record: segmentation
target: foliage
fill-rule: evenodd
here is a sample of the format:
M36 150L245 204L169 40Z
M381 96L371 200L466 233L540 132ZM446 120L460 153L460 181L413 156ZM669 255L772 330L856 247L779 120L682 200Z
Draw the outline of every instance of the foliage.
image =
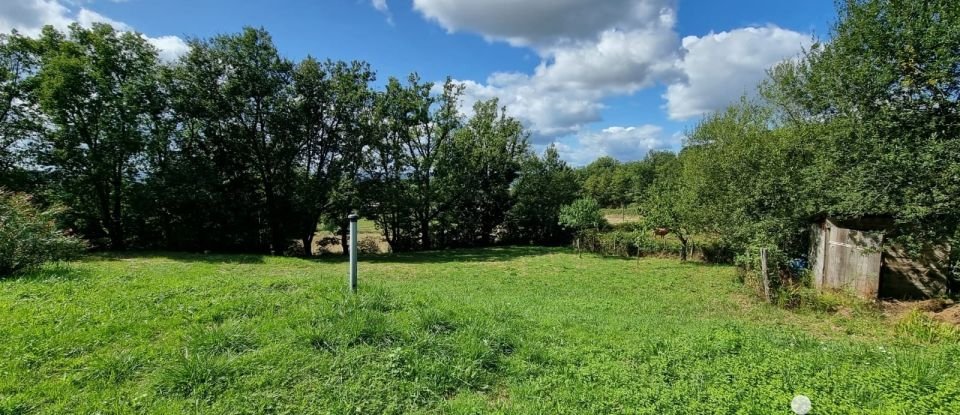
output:
M884 0L840 2L838 9L838 19L832 29L830 42L816 45L798 61L785 63L774 70L763 92L775 104L787 129L814 145L816 175L810 179L810 188L819 190L812 194L821 201L816 210L841 216L890 215L899 225L890 235L913 249L925 241L957 240L960 208L956 197L960 167L960 104L957 99L960 88L960 58L955 52L960 46L960 5L953 1L904 2Z
M360 253L367 254L376 254L380 253L379 240L375 238L370 237L366 237L359 240L358 245L358 249Z
M561 207L559 214L559 218L560 224L576 233L576 247L578 252L582 250L583 241L590 231L596 232L607 223L601 212L600 207L596 200L589 198L581 198L568 205Z
M511 189L513 204L507 214L505 226L509 240L516 243L559 244L569 242L569 233L564 230L560 224L560 208L575 201L579 190L574 171L561 159L558 152L554 146L550 146L544 152L542 156L528 155L522 162L519 174Z
M156 254L147 256L107 255L34 273L0 283L0 355L0 411L44 414L107 411L126 413L561 413L788 413L789 401L797 394L809 395L817 411L825 413L958 413L960 376L956 341L919 342L878 313L850 316L811 310L787 311L748 299L730 267L653 258L631 261L589 255L581 259L563 249L519 247L505 249L453 250L384 256L362 264L359 294L347 295L342 277L343 262L247 255Z
M577 172L582 176L583 193L594 199L603 207L620 206L631 202L630 187L630 181L633 176L628 175L626 169L614 158L608 156L597 159Z
M459 111L463 86L450 80L437 87L413 74L404 83L391 78L383 90L374 90L375 73L366 62L319 61L309 56L297 63L282 56L265 29L244 28L241 32L191 40L189 52L175 63L160 63L155 49L141 35L98 24L88 28L73 24L65 33L47 26L38 40L12 33L0 40L0 186L31 191L72 208L61 219L97 246L121 250L127 247L286 253L290 246L300 245L304 255L311 256L317 227L323 221L346 230L345 214L355 211L375 220L394 251L492 244L507 239L504 223L516 200L510 189L528 155L527 133L517 120L508 116L495 100L477 102L469 119Z
M156 74L157 50L142 37L132 32L118 32L108 25L96 24L88 29L74 23L65 34L48 27L44 29L40 38L32 42L39 64L32 93L52 128L40 135L40 146L45 149L40 161L55 168L58 200L67 205L78 215L77 230L89 238L109 237L111 249L124 249L127 243L124 208L129 202L130 187L140 171L137 161L154 129L149 105L158 93Z
M955 245L960 235L960 206L957 201L960 166L960 109L957 98L960 90L960 59L954 51L960 49L960 6L951 1L901 2L882 0L862 0L838 2L838 18L828 42L817 43L797 59L789 60L775 67L760 88L760 98L746 98L705 118L689 133L686 145L670 168L658 171L642 199L641 212L650 227L668 227L681 240L691 233L718 234L741 256L762 245L777 253L770 267L781 273L789 262L807 255L809 223L823 215L847 218L875 215L893 218L897 225L885 236L917 253L924 244L946 241Z
M913 310L901 319L896 326L896 330L898 334L908 340L923 344L950 343L956 343L960 342L960 329L953 325L941 322L936 320L919 310Z
M665 229L675 236L681 245L681 259L686 261L688 254L691 234L703 229L703 217L708 214L698 208L698 203L695 183L687 180L682 158L696 152L697 148L686 148L680 156L660 165L655 178L641 203L640 210L647 228L652 229Z
M36 207L28 195L8 192L0 190L0 277L7 276L33 270L46 262L70 259L79 254L85 246L79 239L65 234L56 227L55 218L62 210L56 207L44 209Z
M672 153L663 151L652 151L642 160L622 163L610 157L602 157L582 168L577 170L578 176L581 183L583 194L596 199L601 206L622 208L643 198L655 178L660 165L674 158Z
M560 223L566 227L579 231L590 229L598 229L606 223L597 201L591 198L581 198L568 205L561 207L559 214Z
M296 187L293 197L294 211L298 213L297 229L306 257L312 254L313 240L318 223L324 215L338 217L345 228L346 215L361 204L358 194L356 178L363 164L362 149L373 141L367 127L374 94L369 85L376 78L369 64L357 61L349 63L328 61L321 63L309 57L296 66L293 73L294 105L294 123L297 127L296 134L302 137L302 148L298 165L294 170Z
M642 226L633 226L627 229L618 228L594 231L584 233L581 248L586 251L606 256L631 257L643 258L648 256L680 258L685 250L690 256L706 263L721 264L729 264L734 263L732 250L723 239L701 235L694 235L690 237L686 248L675 238L657 237L651 229L647 229Z
M0 186L11 188L18 184L12 177L26 157L23 138L34 134L38 129L38 115L31 101L28 83L37 66L36 57L31 51L29 45L30 40L16 33L0 35Z
M514 201L510 192L510 187L519 175L522 161L528 152L527 134L519 121L506 115L506 109L499 107L496 99L476 102L473 109L474 115L456 132L449 144L443 148L437 164L437 182L443 201L441 214L437 217L444 236L443 246L454 246L488 245L494 241L495 231L503 222Z

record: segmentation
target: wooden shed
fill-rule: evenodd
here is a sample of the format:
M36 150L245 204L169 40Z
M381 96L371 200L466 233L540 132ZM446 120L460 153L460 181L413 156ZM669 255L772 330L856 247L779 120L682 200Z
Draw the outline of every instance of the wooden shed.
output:
M842 220L826 217L815 222L811 230L811 242L810 263L815 287L819 290L827 288L850 291L863 298L873 299L878 297L893 298L923 298L939 296L947 293L950 289L949 270L949 245L932 243L927 245L919 255L910 255L901 247L889 241L885 241L885 237L893 227L893 220L886 217L871 217L852 220Z

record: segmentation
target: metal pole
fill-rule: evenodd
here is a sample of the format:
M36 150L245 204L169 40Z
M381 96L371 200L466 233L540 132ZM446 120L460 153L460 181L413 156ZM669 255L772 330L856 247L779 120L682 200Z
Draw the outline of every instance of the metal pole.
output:
M358 252L358 215L354 213L349 215L348 218L350 222L350 233L349 256L349 276L348 283L351 292L356 292L357 288L357 274L358 268L357 264Z

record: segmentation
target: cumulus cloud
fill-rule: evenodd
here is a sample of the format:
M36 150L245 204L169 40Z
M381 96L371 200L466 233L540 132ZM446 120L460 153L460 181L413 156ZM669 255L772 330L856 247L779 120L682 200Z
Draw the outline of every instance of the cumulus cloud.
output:
M490 0L481 2L470 0L414 0L414 8L426 18L453 32L477 33L490 41L503 41L515 46L528 47L538 54L541 62L531 72L494 73L484 81L461 80L466 85L467 105L479 99L497 98L532 130L535 142L539 144L553 141L560 137L574 135L580 140L590 134L611 135L611 130L600 133L583 132L586 125L601 120L604 100L612 96L625 95L660 84L668 87L664 97L667 114L671 119L684 120L720 109L754 87L770 66L797 53L810 42L810 36L773 26L743 28L699 37L691 36L681 40L675 29L676 0ZM612 149L587 140L583 144L595 149Z
M160 59L166 62L172 62L184 55L189 51L189 45L181 38L177 36L162 36L158 37L146 37L147 41L158 49Z
M512 39L537 39L535 50L542 59L532 74L514 72L493 74L483 83L470 80L463 81L466 85L467 102L498 97L513 115L524 121L532 131L536 142L550 141L557 137L579 131L584 125L599 120L603 98L619 94L628 94L666 80L679 79L682 75L676 66L680 41L673 29L676 13L670 8L651 6L665 2L641 1L632 6L644 5L643 10L656 9L657 13L641 13L648 20L631 27L619 28L616 18L607 22L607 27L589 36L582 37L551 35L553 40L547 41L547 29L525 33L516 30ZM564 0L556 4L567 5L593 2Z
M390 11L386 0L371 0L371 5L378 11L386 16L388 23L393 24L392 15Z
M812 41L811 36L773 26L744 28L718 33L711 33L702 37L690 36L683 39L684 56L679 65L685 75L686 81L671 84L664 95L669 118L677 120L689 119L720 109L736 100L742 95L752 93L754 86L766 76L766 70L781 61L796 56L805 47L809 47Z
M547 47L561 43L591 40L603 31L614 28L646 28L657 23L664 10L675 10L675 0L488 0L484 1L462 0L413 0L414 8L429 19L435 21L451 32L461 31L478 33L490 40L502 40L517 46Z
M70 11L56 0L14 0L0 2L0 32L7 33L15 29L29 36L38 36L43 25L52 25L59 28L64 28L75 19L68 18Z
M38 36L43 26L50 25L60 30L64 30L71 24L75 22L83 26L89 27L95 23L106 23L121 31L133 31L134 29L126 23L115 20L84 7L74 11L58 0L14 0L0 2L0 32L7 33L15 29L28 36ZM143 37L158 49L161 59L171 61L176 59L188 50L187 43L177 36Z
M682 135L678 133L670 136L665 135L663 129L659 126L649 124L637 126L613 126L598 131L582 132L574 137L574 143L557 142L558 150L569 163L579 166L587 164L602 156L610 156L622 161L627 161L641 159L652 150L676 150L680 145Z
M96 23L101 23L108 24L118 31L131 31L134 29L125 23L111 19L94 11L82 7L77 13L75 19L81 26L89 27Z

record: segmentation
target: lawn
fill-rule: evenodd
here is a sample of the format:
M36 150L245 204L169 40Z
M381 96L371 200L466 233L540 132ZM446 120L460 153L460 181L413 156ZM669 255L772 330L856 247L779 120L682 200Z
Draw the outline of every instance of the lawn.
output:
M677 413L790 413L789 401L798 393L811 397L815 413L960 414L960 344L919 336L866 307L836 313L785 310L757 302L736 282L734 268L663 259L621 260L578 255L557 249L519 247L365 258L360 267L360 294L345 294L345 265L339 258L316 261L288 258L175 254L102 255L0 283L0 414L31 413L364 413Z
M626 223L635 223L640 222L641 218L636 207L627 207L625 208L608 208L602 209L602 213L607 222L614 225Z

